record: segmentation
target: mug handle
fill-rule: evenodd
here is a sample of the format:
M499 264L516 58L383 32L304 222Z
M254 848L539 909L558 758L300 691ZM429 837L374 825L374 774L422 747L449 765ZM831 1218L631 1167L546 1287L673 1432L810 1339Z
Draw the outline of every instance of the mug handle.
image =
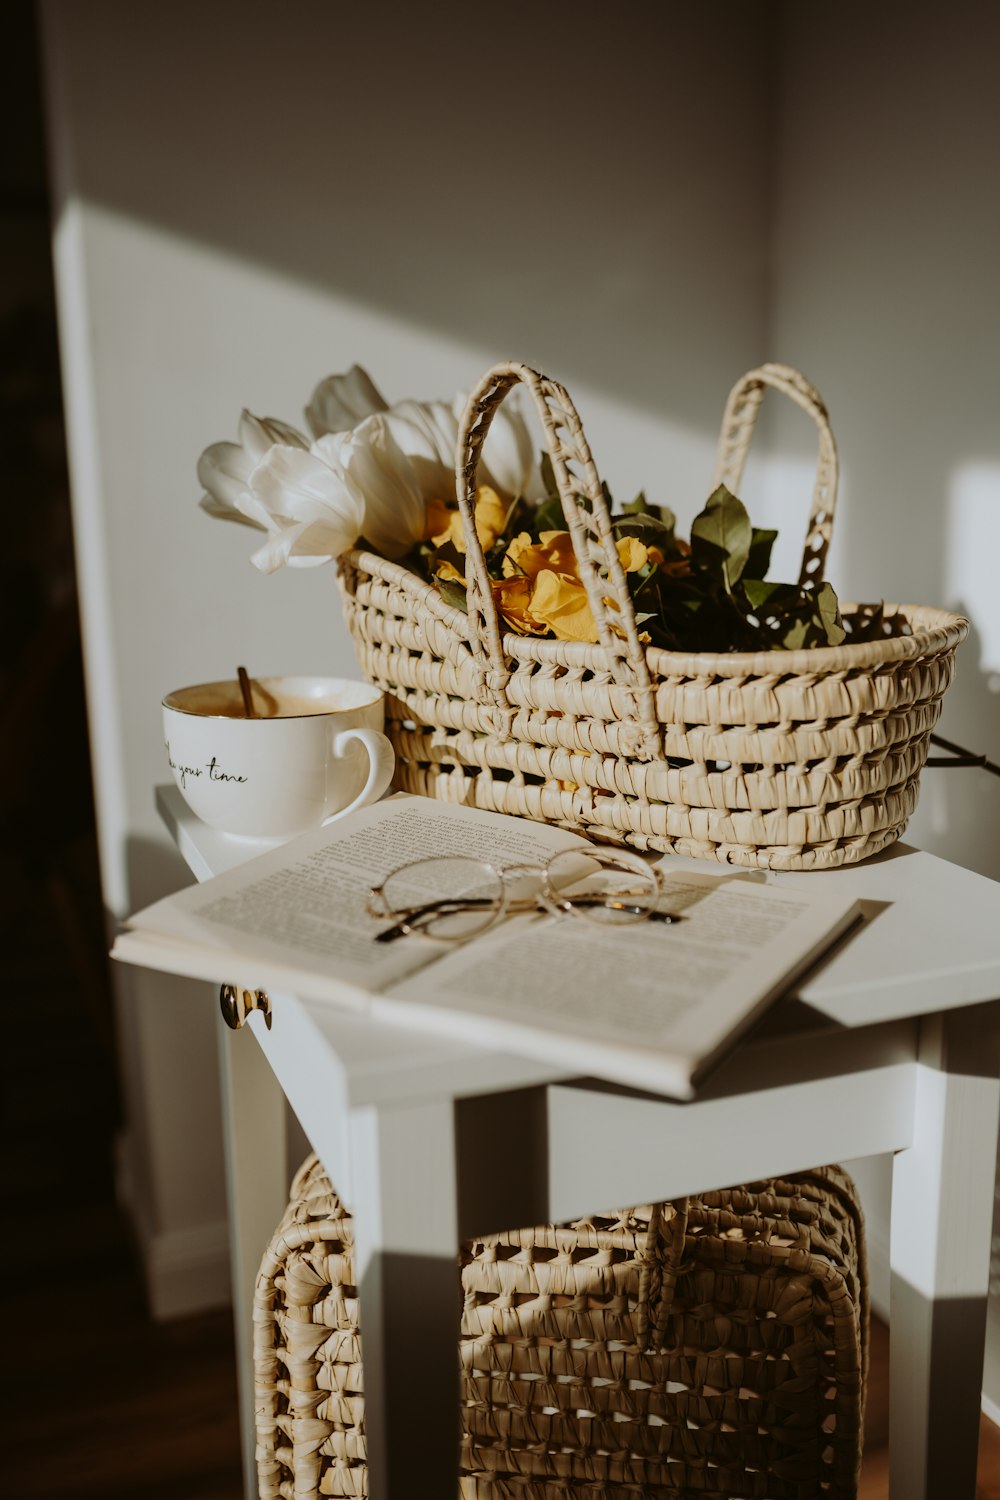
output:
M333 743L333 752L336 757L342 757L351 743L360 742L366 747L370 761L368 778L362 791L349 805L325 818L321 826L326 826L352 812L378 800L388 788L394 772L395 760L393 748L387 737L380 732L364 728L351 728L342 731L335 736Z

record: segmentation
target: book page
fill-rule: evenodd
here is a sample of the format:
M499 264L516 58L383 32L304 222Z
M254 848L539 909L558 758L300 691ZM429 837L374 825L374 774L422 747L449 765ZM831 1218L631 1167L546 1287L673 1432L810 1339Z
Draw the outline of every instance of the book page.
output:
M855 902L760 884L750 876L667 875L661 908L682 918L672 926L646 921L606 926L572 916L517 919L439 960L431 969L391 986L391 997L419 1010L426 1020L436 1011L452 1033L485 1038L565 1063L569 1043L576 1061L619 1081L685 1094L694 1074L737 1034L843 931L855 911Z
M288 986L313 995L326 976L375 990L431 962L450 946L419 937L380 946L373 938L389 920L369 917L365 904L368 891L399 865L427 856L464 854L497 865L544 862L553 852L585 843L579 836L538 823L414 796L391 797L338 823L284 844L222 875L157 903L128 920L137 940L130 944L127 933L117 946L117 956L141 962L139 938L151 934L187 947L193 963L198 953L218 950L252 969L254 962L287 968Z

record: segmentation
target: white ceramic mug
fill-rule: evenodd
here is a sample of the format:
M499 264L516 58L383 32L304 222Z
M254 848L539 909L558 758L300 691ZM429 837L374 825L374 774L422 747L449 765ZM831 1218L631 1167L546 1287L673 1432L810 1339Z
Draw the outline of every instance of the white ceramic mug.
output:
M393 749L382 731L384 712L382 692L368 683L315 676L253 678L252 693L257 717L247 718L237 680L189 686L167 694L162 705L167 758L177 786L196 815L211 826L238 837L277 840L312 830L380 798L388 787L394 768Z

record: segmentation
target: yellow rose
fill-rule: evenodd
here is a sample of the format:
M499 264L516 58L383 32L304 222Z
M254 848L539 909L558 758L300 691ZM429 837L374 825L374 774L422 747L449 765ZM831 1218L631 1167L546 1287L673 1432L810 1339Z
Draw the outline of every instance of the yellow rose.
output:
M477 534L485 552L492 547L503 530L507 516L507 506L495 490L488 486L481 486L477 489L475 507L475 523ZM431 507L441 506L440 512L436 511L435 515L441 529L429 537L432 543L439 547L451 542L460 554L466 551L465 535L461 514L457 509L448 509L440 502L432 502L428 507L428 522L431 518Z
M645 566L650 554L649 550L638 538L627 536L618 540L616 545L621 563L626 572L638 571Z
M493 581L492 586L494 599L503 622L513 632L524 635L545 635L548 627L534 619L530 612L532 585L530 580L521 574L513 577Z
M531 618L550 629L557 639L596 643L598 639L597 629L584 586L580 580L543 567L534 580L529 609Z
M510 542L504 559L503 568L505 576L520 572L534 578L545 568L565 576L579 580L578 568L570 534L565 531L548 531L540 534L539 542L535 543L527 532L522 532Z

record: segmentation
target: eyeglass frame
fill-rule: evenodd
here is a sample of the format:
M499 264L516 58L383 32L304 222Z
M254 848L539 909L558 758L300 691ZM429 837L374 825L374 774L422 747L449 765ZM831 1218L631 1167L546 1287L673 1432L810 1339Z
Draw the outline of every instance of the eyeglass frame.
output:
M653 884L651 908L635 915L634 922L650 920L671 924L683 919L675 914L659 911L655 904L663 894L663 875L658 867L647 864L631 851L612 849L557 850L545 863L521 862L500 866L471 854L435 854L407 861L386 874L379 885L369 888L365 900L366 913L373 918L394 921L393 926L375 935L374 941L385 943L402 936L423 936L435 941L460 943L483 935L508 916L535 911L546 911L553 915L575 915L586 921L585 902L555 895L548 883L549 866L568 852L620 860L623 867L650 878ZM430 934L412 923L413 918L445 911L450 905L456 909L477 904L472 898L446 897L404 911L388 910L383 894L386 884L409 868L437 860L464 860L496 876L500 887L496 911L488 922L471 934L448 935ZM508 877L516 874L539 874L542 881L541 889L531 897L511 898L508 893ZM599 903L607 909L608 901Z

